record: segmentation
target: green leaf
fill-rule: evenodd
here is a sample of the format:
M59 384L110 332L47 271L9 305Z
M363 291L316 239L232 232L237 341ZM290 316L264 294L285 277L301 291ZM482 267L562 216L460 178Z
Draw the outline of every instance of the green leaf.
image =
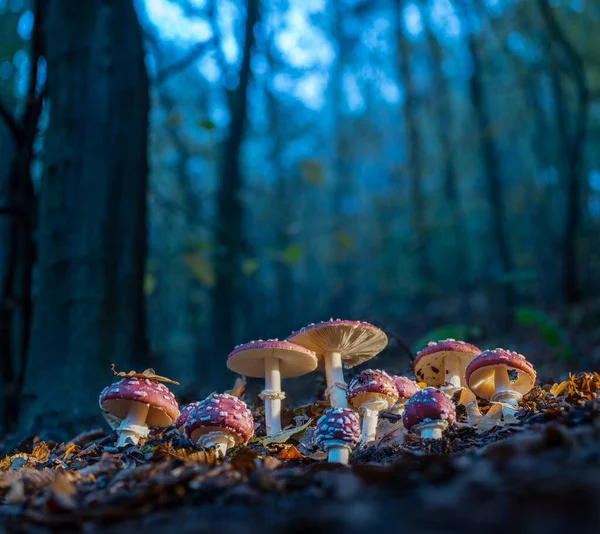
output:
M567 332L560 327L555 321L542 310L526 307L519 307L515 313L515 317L517 324L536 328L539 334L548 346L552 348L559 349L559 358L566 360L576 355L570 346Z
M281 260L288 265L292 265L296 263L302 259L304 253L303 249L300 245L296 244L291 244L282 252L281 256Z
M203 118L198 121L198 126L203 129L209 131L213 131L216 127L216 126L214 122L207 118Z
M150 273L146 273L144 280L144 295L151 296L155 292L157 285L157 280L154 274Z
M413 345L413 351L417 352L427 345L428 341L435 341L450 338L461 340L466 340L481 335L481 330L477 327L459 324L457 325L445 325L434 329L430 331Z
M241 268L242 272L246 277L250 277L254 275L257 271L259 267L259 260L256 258L247 258L242 261Z
M184 254L184 261L186 265L195 278L206 287L213 287L215 283L215 275L213 267L207 259L201 255L197 254Z
M284 443L292 437L306 430L312 421L310 418L307 422L300 426L285 430L271 436L265 437L262 441L263 445L268 445L274 443Z
M305 181L314 186L322 186L325 181L325 174L322 165L317 162L309 160L305 160L300 163L301 166L302 176Z

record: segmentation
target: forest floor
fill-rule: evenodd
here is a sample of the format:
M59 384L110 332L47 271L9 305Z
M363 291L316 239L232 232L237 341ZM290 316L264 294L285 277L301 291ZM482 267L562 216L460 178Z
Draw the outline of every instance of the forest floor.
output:
M354 450L350 466L328 464L312 444L310 423L304 432L291 432L285 443L269 444L260 438L231 452L226 460L196 448L173 429L152 436L142 445L116 450L114 436L99 429L86 432L65 443L40 442L39 438L29 438L0 460L0 533L84 532L93 533L159 532L164 533L244 533L257 532L306 533L410 531L429 532L559 532L600 533L600 375L586 372L559 385L537 387L529 393L515 423L481 428L468 424L465 409L459 410L457 421L440 441L422 440L396 431L381 436L376 444ZM294 411L298 421L316 419L326 403L316 403Z

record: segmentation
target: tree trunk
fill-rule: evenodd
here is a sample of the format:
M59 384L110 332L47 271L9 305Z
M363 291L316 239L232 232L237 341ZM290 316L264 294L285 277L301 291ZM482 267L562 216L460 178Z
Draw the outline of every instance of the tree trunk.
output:
M240 165L240 155L247 112L247 92L250 76L250 62L255 40L254 28L259 16L259 0L248 0L246 17L242 64L240 69L238 86L228 93L229 110L231 119L224 149L217 195L217 227L216 231L217 251L215 259L216 277L212 300L213 336L216 359L206 363L209 370L206 376L212 387L225 386L227 382L223 357L232 349L235 342L235 326L237 303L241 295L240 288L240 279L241 275L240 262L243 249L243 207L241 199L242 187L242 175Z
M29 363L26 380L26 417L22 425L28 429L49 413L71 421L98 414L97 396L101 388L112 380L108 365L113 361L121 368L143 363L146 352L143 280L146 245L147 132L149 99L141 30L131 1L115 0L47 0L43 16L44 40L48 74L47 93L51 108L51 118L46 137L45 170L40 191L39 220L39 277Z
M414 249L418 280L416 298L430 291L433 281L433 276L429 253L428 237L426 225L426 198L423 190L422 147L418 121L418 109L419 99L411 71L409 45L403 31L403 9L405 2L398 0L397 27L398 65L401 83L404 93L404 100L402 104L403 120L406 132L405 144L406 148L406 175L410 176L410 194L412 213L412 230L414 234Z

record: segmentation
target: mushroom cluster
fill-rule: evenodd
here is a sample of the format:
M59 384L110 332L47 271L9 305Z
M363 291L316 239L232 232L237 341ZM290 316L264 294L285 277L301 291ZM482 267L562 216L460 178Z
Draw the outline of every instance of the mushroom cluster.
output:
M281 403L285 398L280 379L297 377L318 370L324 370L327 381L326 395L331 405L318 420L314 429L314 442L326 451L330 462L347 464L352 450L360 443L365 446L377 440L378 421L382 412L387 412L399 431L416 433L422 439L441 439L445 430L455 422L456 410L451 395L458 390L471 396L471 408L477 410L476 395L495 404L494 411L512 422L523 396L535 385L536 371L522 354L499 348L483 351L471 344L453 339L429 342L417 355L411 367L418 382L406 376L391 376L383 370L367 369L357 374L347 386L342 368L350 368L374 358L387 347L387 335L378 328L366 322L333 319L299 329L284 340L260 340L238 345L227 357L227 368L246 377L264 378L264 388L260 394L265 406L265 434L275 443L281 432ZM174 427L203 449L212 447L224 457L228 450L248 443L255 433L255 422L251 411L241 399L226 393L215 393L203 400L187 404L180 409L174 396L163 382L178 383L157 375L150 368L143 372L116 373L121 379L101 391L99 403L105 418L117 435L117 447L137 444L148 436L152 428Z

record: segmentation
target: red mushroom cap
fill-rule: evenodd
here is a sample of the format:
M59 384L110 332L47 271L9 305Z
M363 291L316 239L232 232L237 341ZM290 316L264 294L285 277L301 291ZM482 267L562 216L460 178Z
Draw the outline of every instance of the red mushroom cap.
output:
M157 427L162 428L170 426L179 417L179 409L177 401L171 391L161 383L152 380L133 377L123 379L105 388L101 393L99 399L99 404L104 413L106 419L113 429L118 427L121 421L127 417L132 402L136 402L150 406L146 422L149 427Z
M245 444L254 436L254 423L252 414L245 403L236 397L225 393L223 394L214 394L199 403L190 413L184 427L185 434L195 441L202 435L214 431L226 431L234 438L237 444Z
M351 368L374 357L386 348L388 340L386 335L382 330L367 322L336 319L309 325L289 335L287 340L313 350L319 360L318 369L324 369L323 355L328 352L339 352L346 367Z
M477 347L468 343L449 338L449 339L438 341L430 341L417 355L412 365L413 371L418 380L425 382L430 386L441 387L446 381L446 377L444 373L444 360L449 357L458 358L462 366L466 367L469 362L482 351ZM462 375L460 380L463 381Z
M351 447L355 447L360 442L361 436L361 429L358 414L350 409L344 408L329 408L325 412L318 420L315 434L316 438L316 443L326 448L329 443L346 444Z
M421 423L431 422L439 420L444 420L451 424L455 421L455 407L450 397L444 393L432 387L428 387L415 393L405 404L405 410L403 414L403 425L408 430Z
M482 398L489 399L495 392L495 369L499 367L503 367L509 370L513 370L517 372L517 377L515 381L511 382L513 390L523 395L527 393L535 384L536 376L536 372L531 363L527 361L525 357L517 352L496 348L497 349L487 350L479 355L467 366L465 376L470 389Z
M387 403L388 408L398 401L398 392L393 380L385 371L368 369L355 376L349 384L348 393L348 398L354 407L358 408L370 400L375 399L381 399Z
M180 414L175 423L175 427L179 429L183 433L183 428L190 415L191 411L197 407L201 402L193 402L180 408Z
M393 380L397 390L399 399L399 403L407 400L416 393L421 390L418 384L414 381L406 377L400 376L394 376Z

